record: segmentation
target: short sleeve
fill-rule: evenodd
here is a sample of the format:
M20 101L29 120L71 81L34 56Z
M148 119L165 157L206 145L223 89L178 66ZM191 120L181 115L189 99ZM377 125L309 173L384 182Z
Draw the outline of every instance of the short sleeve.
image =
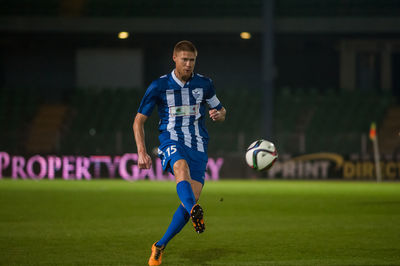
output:
M211 109L215 109L220 110L222 107L222 105L216 95L216 93L214 85L212 81L213 80L210 80L210 84L205 96L207 104L208 104Z
M147 89L141 101L140 105L138 109L138 112L147 116L150 116L158 100L158 85L157 81L153 81Z

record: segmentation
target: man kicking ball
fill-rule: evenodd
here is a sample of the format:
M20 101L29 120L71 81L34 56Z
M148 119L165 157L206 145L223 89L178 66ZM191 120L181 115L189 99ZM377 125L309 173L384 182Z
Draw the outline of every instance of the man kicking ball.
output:
M139 168L148 169L151 165L151 159L146 150L144 124L157 104L160 121L158 129L160 145L157 153L162 161L163 170L171 172L175 176L177 193L181 203L172 218L170 225L162 238L153 244L152 251L149 261L149 265L160 265L164 249L168 243L186 224L190 218L197 233L202 233L205 229L202 207L197 203L203 187L207 162L208 160L207 149L209 137L205 125L206 103L209 108L209 117L216 122L221 122L225 120L226 112L216 95L213 83L209 78L193 72L198 51L190 41L180 41L175 46L173 52L173 60L175 64L175 68L172 72L157 79L150 84L142 100L133 124L133 129L137 147Z

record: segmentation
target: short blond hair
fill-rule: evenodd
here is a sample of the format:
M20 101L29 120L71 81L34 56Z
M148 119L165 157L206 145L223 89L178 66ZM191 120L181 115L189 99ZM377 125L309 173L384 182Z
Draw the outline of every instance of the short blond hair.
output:
M198 53L196 48L192 42L185 40L183 40L179 42L175 45L173 52L175 54L181 51L193 52L195 55L196 57Z

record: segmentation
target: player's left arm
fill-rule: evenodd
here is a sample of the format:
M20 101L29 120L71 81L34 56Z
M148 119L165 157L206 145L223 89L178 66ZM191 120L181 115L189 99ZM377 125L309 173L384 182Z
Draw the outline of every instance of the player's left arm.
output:
M207 102L210 109L209 112L210 118L215 122L222 122L225 120L226 114L226 110L222 105L218 98L217 99L215 88L213 83L211 79L209 79L209 86L205 96L206 96L206 102Z
M226 114L226 110L223 106L220 110L214 109L209 110L209 114L211 119L215 122L221 122L225 121Z

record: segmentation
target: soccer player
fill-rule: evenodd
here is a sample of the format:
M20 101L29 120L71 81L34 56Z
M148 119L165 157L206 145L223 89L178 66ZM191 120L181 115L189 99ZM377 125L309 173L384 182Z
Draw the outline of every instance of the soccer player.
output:
M158 149L158 154L162 162L163 169L170 172L175 176L177 193L181 203L173 215L172 220L163 237L152 245L152 251L149 261L149 265L160 265L164 249L170 240L183 228L190 218L197 233L202 233L205 229L202 207L197 202L200 196L204 183L205 174L208 158L207 153L208 135L205 125L206 103L209 108L209 117L216 122L221 122L225 120L226 112L216 95L213 83L210 79L194 72L197 54L197 48L190 41L180 41L175 46L173 52L173 59L176 68L170 73L159 78L152 82L146 91L140 105L134 121L133 128L137 147L139 168L144 169L150 168L152 161L146 150L144 124L157 104L160 122L159 123L159 137L160 145Z

